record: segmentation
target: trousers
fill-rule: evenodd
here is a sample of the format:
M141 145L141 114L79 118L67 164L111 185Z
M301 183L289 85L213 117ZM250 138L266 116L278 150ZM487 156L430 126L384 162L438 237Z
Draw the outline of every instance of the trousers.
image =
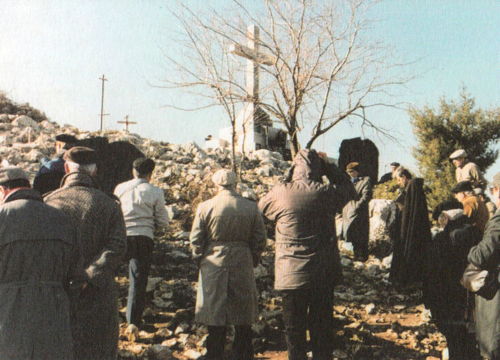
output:
M155 244L151 238L144 236L127 236L127 242L128 246L127 253L129 260L129 289L128 293L126 317L128 323L138 326L141 324L143 311L144 311L147 282L151 264L152 252Z
M307 347L306 330L309 330L310 336L310 347L312 351L314 360L330 360L333 349L333 317L332 313L333 297L333 288L329 285L318 285L311 289L304 289L286 290L282 291L283 305L283 317L289 360L307 360Z
M235 328L235 335L231 360L253 360L252 330L250 325L237 325ZM227 326L208 326L207 348L207 352L206 356L207 360L220 360L224 359L224 349Z

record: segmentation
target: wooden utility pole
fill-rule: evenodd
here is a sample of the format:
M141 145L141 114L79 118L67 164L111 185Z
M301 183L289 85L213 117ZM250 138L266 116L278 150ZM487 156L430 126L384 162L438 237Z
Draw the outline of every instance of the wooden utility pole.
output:
M129 128L128 130L129 125L136 124L137 124L137 122L129 121L128 118L129 120L129 115L126 115L124 121L118 121L117 123L121 124L125 124L125 131L128 132Z
M102 134L103 128L103 117L110 114L104 114L104 105L103 107L104 101L104 82L108 80L107 78L106 80L104 73L101 78L99 78L102 82L101 99L101 103L100 122L100 131Z

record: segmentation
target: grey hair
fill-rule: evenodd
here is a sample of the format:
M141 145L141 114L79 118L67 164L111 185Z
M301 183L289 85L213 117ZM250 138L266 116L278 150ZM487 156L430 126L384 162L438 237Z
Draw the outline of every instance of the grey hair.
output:
M66 161L67 167L68 165L69 172L84 172L89 174L93 174L97 170L97 166L95 163L87 164L80 164L70 161Z

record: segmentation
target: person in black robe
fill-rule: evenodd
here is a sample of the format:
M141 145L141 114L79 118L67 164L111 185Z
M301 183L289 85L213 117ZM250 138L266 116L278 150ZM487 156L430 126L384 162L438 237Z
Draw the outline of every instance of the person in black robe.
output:
M396 170L400 167L400 163L396 162L392 162L390 165L391 171L382 175L382 176L379 181L378 184L380 184L391 181Z
M393 256L390 274L390 279L394 284L402 287L423 281L424 260L425 249L431 241L430 223L428 213L427 204L423 188L423 178L413 178L410 172L404 168L399 168L395 175L398 182L403 189L400 195L396 200L400 212L398 222L400 225L399 232L396 232L393 245Z
M480 241L480 233L470 222L469 218L464 214L462 209L454 209L441 212L439 222L445 227L436 234L428 247L426 259L426 277L423 284L424 305L431 311L432 317L439 330L447 339L450 360L469 360L476 359L478 354L475 348L474 337L469 334L467 328L468 323L471 318L471 303L472 299L465 288L459 283L467 264L467 255L470 249Z

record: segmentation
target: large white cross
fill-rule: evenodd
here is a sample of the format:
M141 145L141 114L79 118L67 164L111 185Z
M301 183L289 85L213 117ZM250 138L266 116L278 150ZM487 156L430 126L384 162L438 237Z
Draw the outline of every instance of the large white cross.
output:
M268 65L272 65L277 61L274 57L269 55L263 54L259 52L259 28L255 25L249 25L247 29L247 46L236 43L230 46L229 52L247 59L246 82L246 91L251 102L257 103L259 98L259 64Z

